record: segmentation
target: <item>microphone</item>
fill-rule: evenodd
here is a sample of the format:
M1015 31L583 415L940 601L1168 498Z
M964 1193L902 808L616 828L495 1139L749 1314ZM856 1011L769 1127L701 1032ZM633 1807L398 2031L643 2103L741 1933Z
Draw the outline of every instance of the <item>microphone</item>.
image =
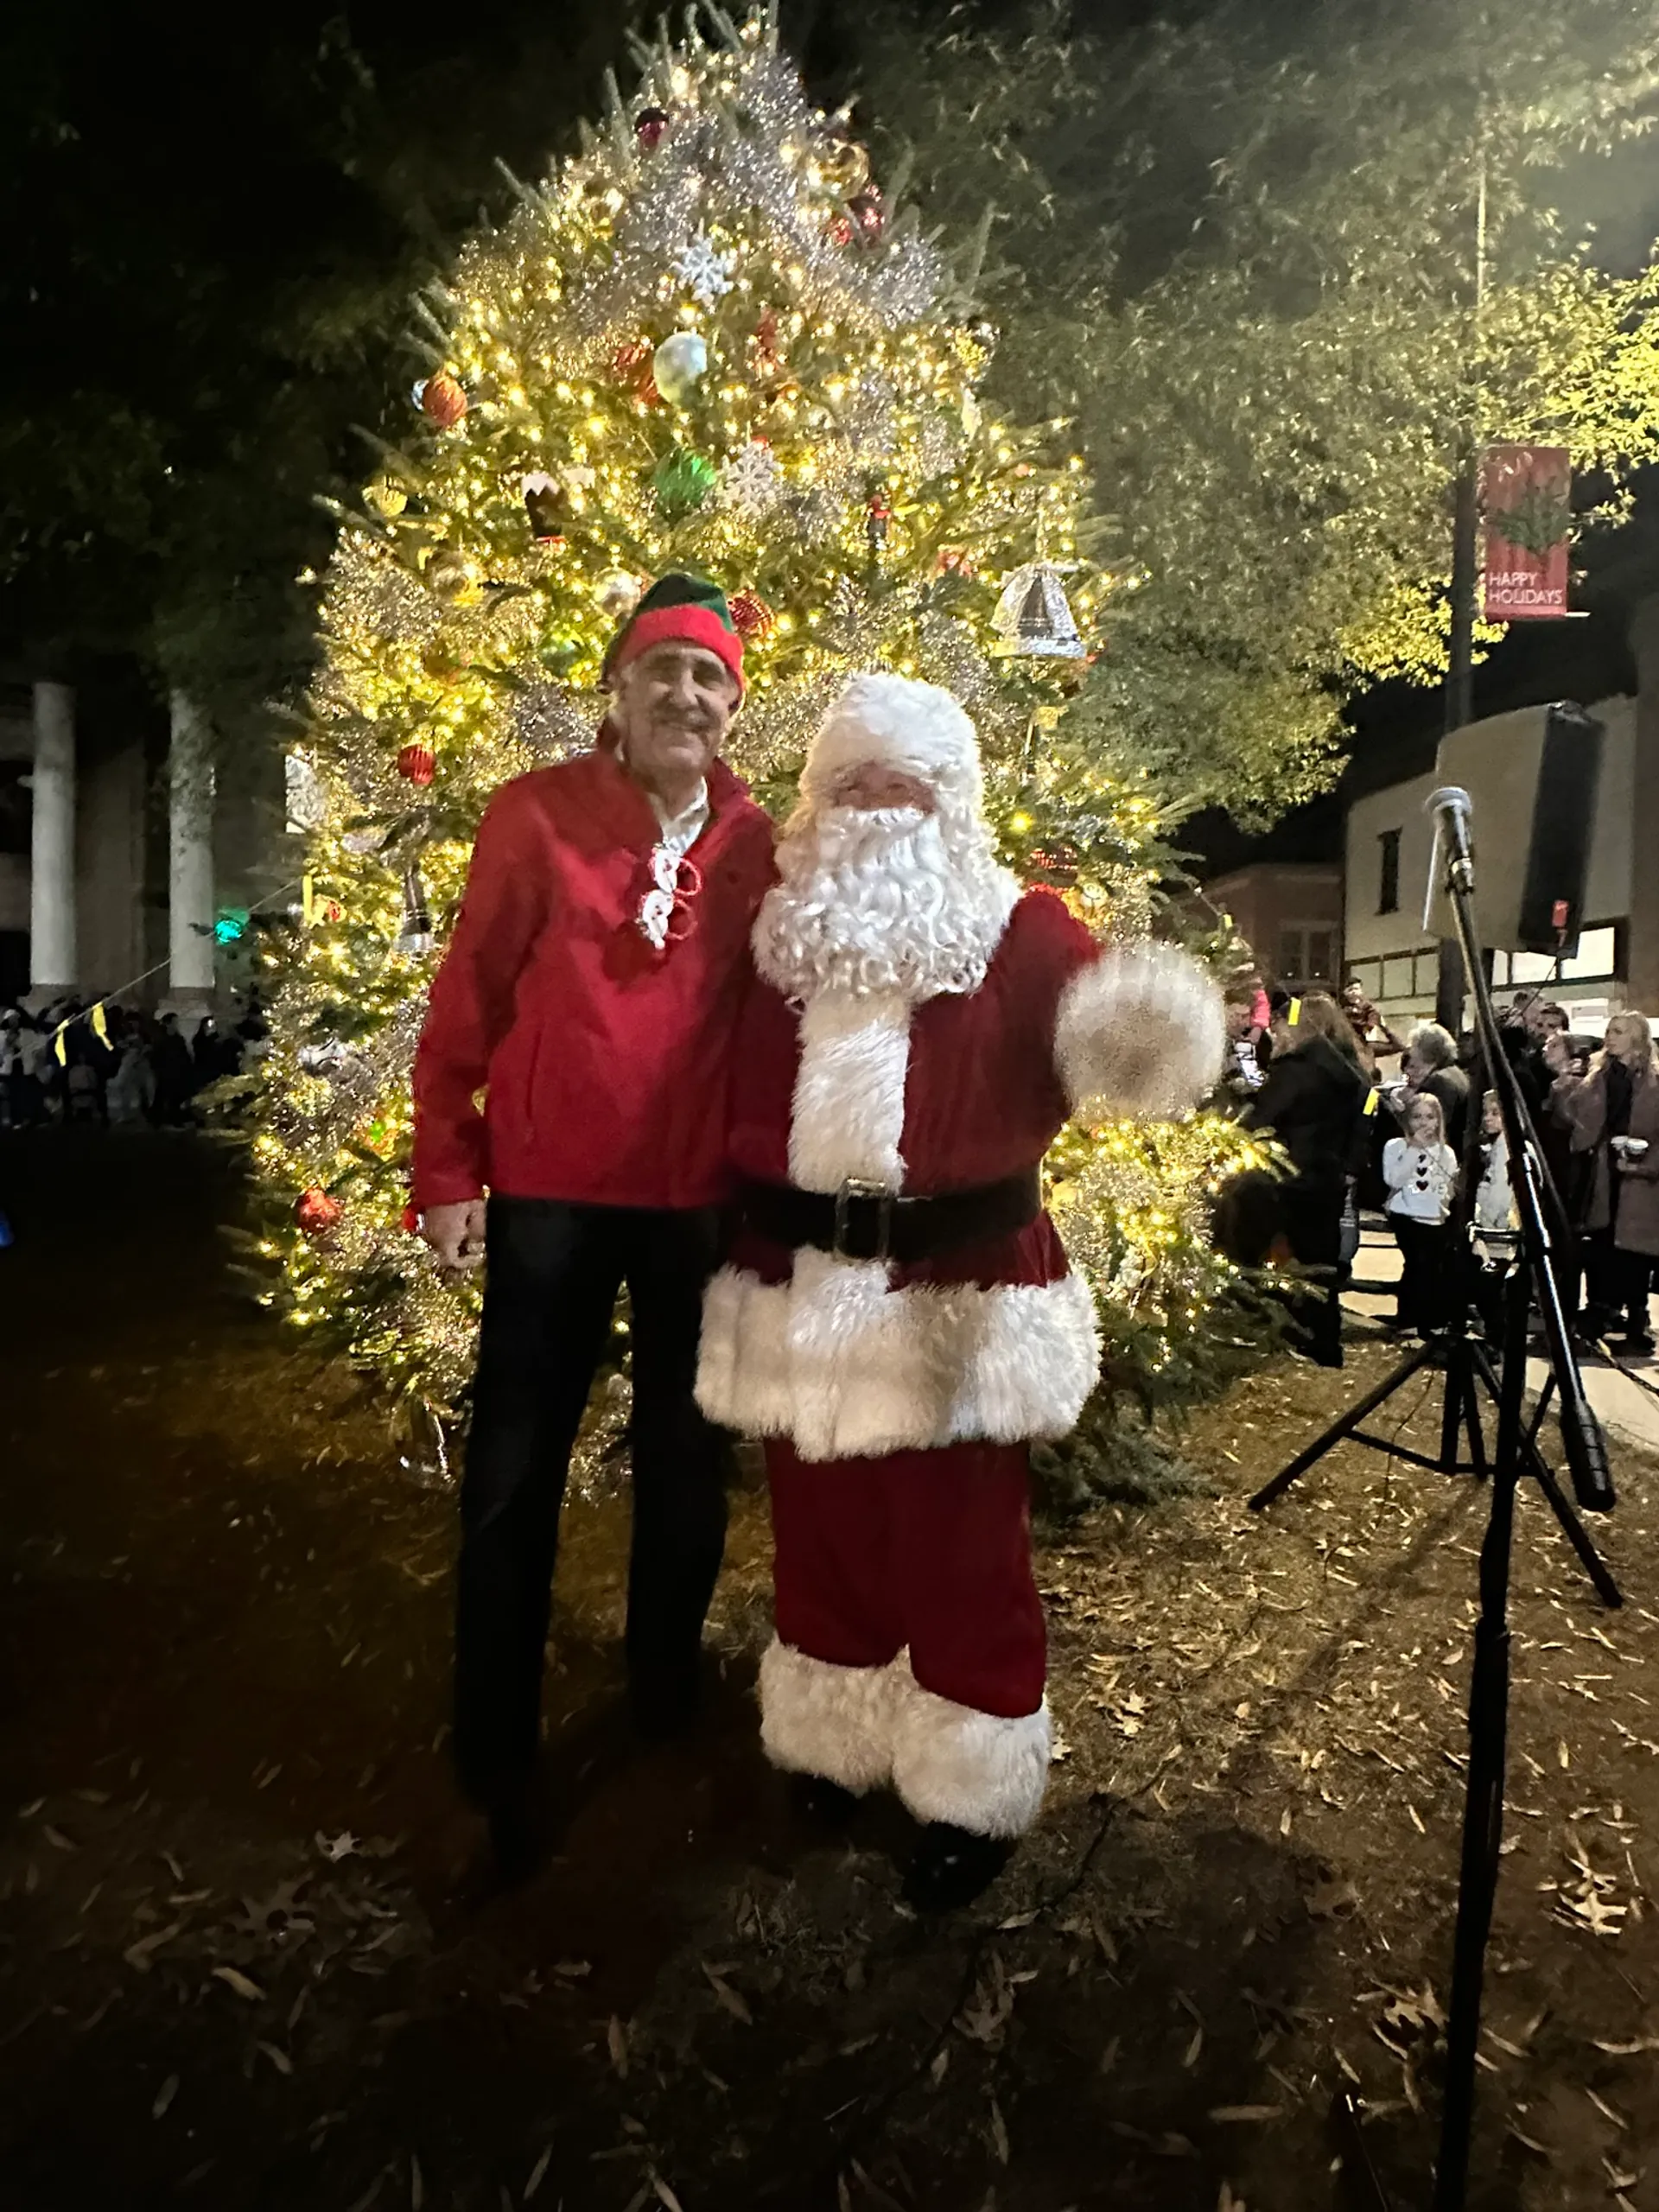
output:
M1423 809L1434 818L1434 840L1425 890L1422 926L1427 933L1432 927L1434 905L1440 884L1442 842L1445 838L1450 852L1449 869L1460 876L1465 888L1472 889L1472 850L1470 831L1473 804L1467 791L1459 786L1444 786L1429 794Z
M1433 791L1425 802L1425 810L1437 818L1437 833L1447 836L1453 861L1468 861L1471 856L1470 830L1473 805L1468 791L1458 786L1446 786Z

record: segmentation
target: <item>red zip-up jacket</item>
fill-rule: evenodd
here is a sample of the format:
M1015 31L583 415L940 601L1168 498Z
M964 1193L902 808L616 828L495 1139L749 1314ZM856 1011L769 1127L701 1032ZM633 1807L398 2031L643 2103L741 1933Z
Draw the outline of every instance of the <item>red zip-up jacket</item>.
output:
M436 976L414 1065L413 1204L420 1209L474 1198L486 1189L511 1196L641 1208L692 1208L718 1202L727 1192L726 1117L733 1040L748 966L748 932L772 874L771 821L722 762L708 772L710 818L688 856L702 878L690 933L658 953L636 925L660 828L648 798L617 763L602 734L597 750L513 780L497 791L481 820L454 935Z

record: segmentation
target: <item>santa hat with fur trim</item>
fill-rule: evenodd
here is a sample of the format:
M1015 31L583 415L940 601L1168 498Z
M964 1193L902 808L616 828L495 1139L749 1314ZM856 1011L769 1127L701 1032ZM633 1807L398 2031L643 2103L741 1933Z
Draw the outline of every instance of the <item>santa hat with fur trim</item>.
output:
M810 745L800 783L808 799L822 804L839 776L849 767L874 762L915 776L969 809L977 810L982 788L977 734L969 716L950 692L929 683L887 671L871 671L854 677L830 707Z

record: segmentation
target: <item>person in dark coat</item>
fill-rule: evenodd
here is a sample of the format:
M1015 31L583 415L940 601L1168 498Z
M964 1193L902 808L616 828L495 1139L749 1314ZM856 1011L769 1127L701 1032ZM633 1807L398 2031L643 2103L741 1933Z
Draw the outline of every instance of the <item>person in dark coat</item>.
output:
M196 1084L190 1046L180 1031L176 1015L170 1013L162 1015L151 1052L155 1075L155 1116L158 1125L175 1128L187 1121L188 1103Z
M1592 1340L1619 1327L1629 1350L1650 1355L1656 1347L1649 1319L1649 1294L1659 1249L1659 1074L1649 1023L1640 1013L1624 1012L1609 1020L1605 1043L1583 1079L1563 1076L1555 1087L1575 1151L1592 1162L1584 1223L1586 1296L1583 1331Z
M1411 1029L1403 1067L1404 1088L1388 1095L1388 1102L1403 1128L1414 1099L1420 1096L1433 1096L1440 1104L1446 1141L1460 1160L1463 1154L1471 1092L1470 1076L1458 1063L1458 1046L1448 1031L1436 1022L1424 1022Z
M1231 1212L1230 1254L1249 1265L1289 1257L1314 1275L1319 1287L1296 1310L1310 1357L1324 1366L1341 1366L1340 1309L1336 1279L1340 1264L1342 1218L1349 1180L1356 1169L1370 1085L1361 1069L1348 1015L1328 994L1311 993L1300 1000L1281 998L1272 1023L1273 1055L1266 1078L1240 1117L1245 1126L1272 1133L1289 1154L1293 1172L1287 1179L1243 1177Z

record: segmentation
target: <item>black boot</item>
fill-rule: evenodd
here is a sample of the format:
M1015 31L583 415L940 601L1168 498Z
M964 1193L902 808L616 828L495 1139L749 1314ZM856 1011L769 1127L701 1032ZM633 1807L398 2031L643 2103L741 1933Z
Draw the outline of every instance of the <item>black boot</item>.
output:
M942 1821L925 1825L919 1843L907 1869L902 1888L903 1899L919 1913L941 1913L957 1910L973 1902L991 1885L1007 1865L1015 1847L1013 1841L976 1834Z
M635 1660L630 1667L629 1700L633 1724L640 1737L651 1743L664 1742L686 1733L696 1719L700 1701L700 1673L696 1656L687 1661Z
M490 1847L493 1885L501 1891L518 1888L533 1877L546 1854L546 1843L535 1815L529 1787L516 1786L493 1793L485 1808Z
M792 1809L809 1824L820 1828L837 1829L845 1827L855 1815L861 1801L857 1795L824 1777L794 1771L788 1776L787 1787Z

